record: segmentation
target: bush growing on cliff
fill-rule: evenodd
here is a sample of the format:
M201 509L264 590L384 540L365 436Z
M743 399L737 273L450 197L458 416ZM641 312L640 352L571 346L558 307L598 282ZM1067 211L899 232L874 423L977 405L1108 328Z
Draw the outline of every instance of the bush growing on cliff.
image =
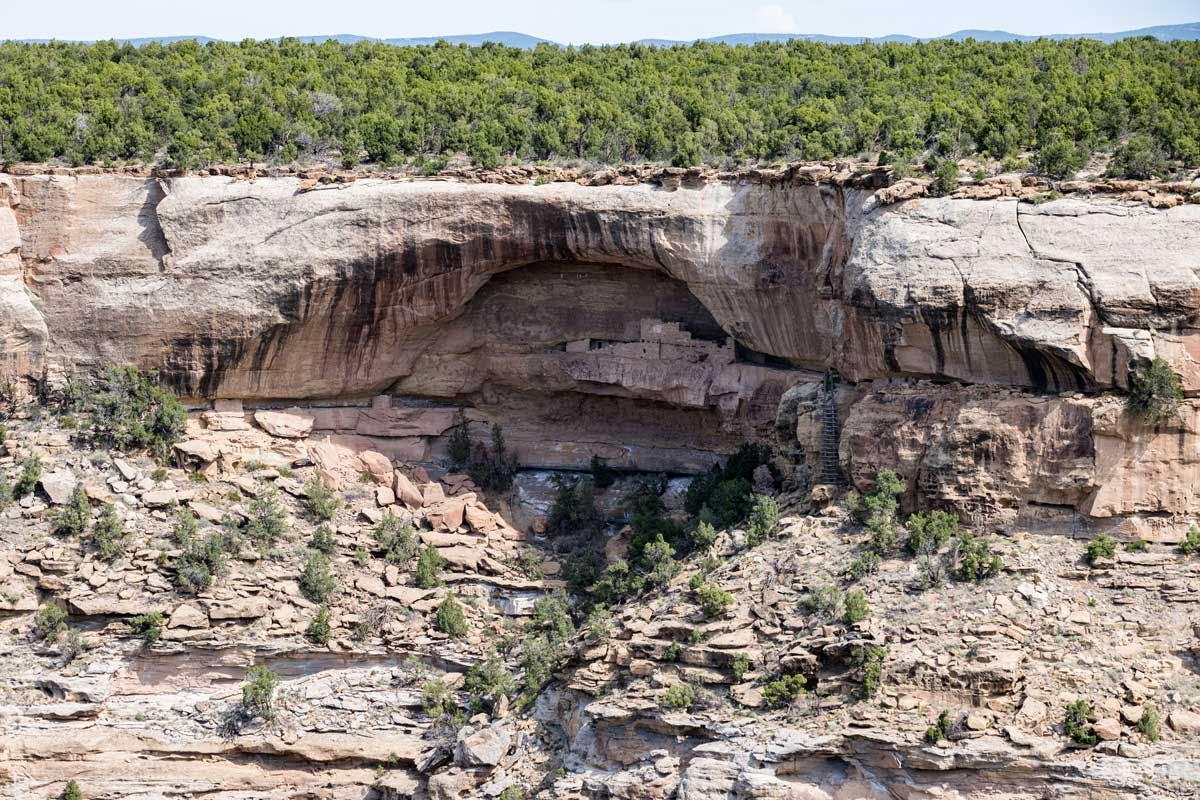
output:
M874 487L871 492L850 500L850 510L864 526L870 535L868 548L881 557L889 555L895 548L898 540L897 525L897 517L899 509L899 497L906 491L906 486L892 470L882 470L876 474Z
M75 780L69 780L63 789L59 796L59 800L83 800L82 792L78 784Z
M247 519L244 529L245 537L261 552L267 552L287 530L287 517L279 501L278 493L273 487L262 491L250 501L247 512Z
M1200 527L1192 523L1187 531L1184 539L1180 545L1181 552L1185 555L1191 555L1200 551Z
M864 593L860 590L853 590L845 594L843 620L847 625L852 626L866 619L870 614L870 606Z
M470 462L467 466L467 472L478 485L487 490L506 492L511 487L518 468L516 456L508 451L501 425L495 424L492 427L492 443L490 448L481 444L474 448Z
M487 659L470 667L464 675L463 688L470 698L473 710L492 710L502 697L512 697L515 690L515 682L512 675L506 670L503 663L495 653L490 653Z
M1150 361L1139 364L1129 375L1129 394L1126 400L1126 406L1130 412L1148 424L1160 424L1178 416L1178 407L1183 398L1182 379L1164 359L1157 357Z
M464 611L461 605L452 594L447 594L445 598L437 608L435 620L437 629L455 638L461 638L468 633L469 628Z
M1098 743L1099 739L1090 721L1094 714L1092 706L1085 699L1079 699L1068 705L1065 712L1064 726L1067 736L1078 744L1093 746Z
M21 470L12 490L17 498L23 497L34 492L40 479L42 470L42 463L40 457L35 454L24 459L21 464Z
M270 721L274 715L274 694L280 682L279 676L267 667L262 665L249 668L242 690L241 710L247 719L253 719L259 717L266 721Z
M733 596L728 592L712 584L702 583L696 590L696 596L705 617L711 619L721 616L733 603Z
M306 629L306 636L312 641L317 644L324 645L328 644L331 636L331 626L330 613L327 605L320 605Z
M453 427L447 440L447 451L451 468L460 469L467 467L470 463L472 454L472 443L469 431L469 424L464 411L460 409L456 415Z
M389 563L399 565L407 564L416 552L419 541L415 529L409 524L404 523L390 511L386 511L372 531L372 535L379 548L383 551L385 560Z
M64 536L80 536L85 532L88 524L91 520L91 504L82 483L80 481L73 490L68 502L54 515L53 522L55 533Z
M123 521L117 515L114 507L110 504L103 504L97 519L93 524L91 536L92 544L96 548L98 557L102 560L107 561L113 560L124 553L125 543L125 533Z
M336 549L336 542L333 532L328 525L322 524L317 527L314 531L310 541L310 545L313 549L326 555L332 555Z
M905 524L908 536L905 542L905 549L914 556L936 553L947 542L959 534L959 522L957 516L940 510L935 510L928 513L915 513L909 516Z
M932 195L938 197L947 195L955 191L959 184L959 171L957 163L951 159L944 159L936 163L932 171L933 179L929 188Z
M446 563L445 559L440 555L435 547L429 546L422 550L417 562L414 573L417 585L422 588L433 588L442 585L441 572Z
M669 686L664 694L662 703L665 707L673 709L684 709L688 708L695 702L696 696L696 692L695 687L687 683L680 683Z
M967 532L961 532L958 537L956 562L957 560L956 574L959 579L965 581L980 581L998 574L1003 567L1003 562L1000 556L992 552L987 542Z
M778 503L774 498L764 495L755 495L747 525L747 545L753 547L761 543L773 533L780 519L780 509Z
M547 519L546 533L555 538L567 536L580 537L593 537L599 534L603 527L603 521L596 508L592 481L589 477L569 480L556 476L552 479L556 489L556 496Z
M1098 537L1088 542L1086 549L1085 557L1088 564L1091 565L1101 559L1111 559L1115 558L1116 552L1116 542L1112 537L1107 534L1102 534Z
M951 714L948 709L943 709L940 713L936 724L927 728L924 737L927 744L936 745L942 740L948 737L952 726Z
M684 507L689 514L711 523L716 528L727 528L742 522L751 511L753 504L752 496L756 470L769 464L771 454L769 448L746 442L722 465L714 465L708 472L693 479L686 493Z
M39 641L50 642L58 638L61 633L67 629L67 614L60 606L50 603L42 606L34 617L33 628L34 637Z
M150 645L158 641L161 637L163 626L165 621L163 613L159 611L153 611L146 614L135 616L129 619L127 623L134 634L141 637L145 644Z
M797 673L789 675L784 675L779 678L768 683L763 688L762 697L767 706L774 709L783 708L791 705L804 695L807 682L802 674Z
M882 683L882 666L887 654L886 648L874 645L865 645L855 648L852 652L851 660L858 667L861 693L863 698L870 698L877 693Z
M596 488L603 490L609 488L615 483L617 475L616 471L608 465L607 459L594 454L591 458L590 463L591 478Z
M337 587L337 581L331 569L328 557L319 551L314 550L309 552L299 579L299 586L304 597L312 602L321 604L327 602Z
M178 589L183 593L196 594L210 587L215 579L225 572L226 564L226 552L234 546L226 534L220 531L212 531L201 541L193 532L181 546L182 551L175 563L175 582Z
M72 410L86 414L90 420L90 436L94 444L118 450L147 450L161 461L169 456L171 448L181 437L186 421L186 411L175 397L161 388L154 379L132 366L110 368L90 386L67 401Z
M328 521L333 519L338 509L341 505L341 501L329 484L319 474L313 476L305 485L305 505L310 514L319 521Z

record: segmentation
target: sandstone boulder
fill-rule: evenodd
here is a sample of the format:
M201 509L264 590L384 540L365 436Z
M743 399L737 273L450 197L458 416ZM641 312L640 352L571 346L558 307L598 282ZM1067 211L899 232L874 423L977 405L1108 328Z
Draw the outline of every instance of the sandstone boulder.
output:
M314 417L300 409L296 408L282 411L258 410L254 412L255 422L268 433L273 436L284 438L299 439L308 436L313 429Z

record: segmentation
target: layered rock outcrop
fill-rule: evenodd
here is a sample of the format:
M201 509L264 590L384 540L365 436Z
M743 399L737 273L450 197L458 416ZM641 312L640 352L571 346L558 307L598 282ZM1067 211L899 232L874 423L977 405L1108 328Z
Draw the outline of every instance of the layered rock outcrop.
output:
M621 466L685 472L701 469L744 439L769 434L785 392L831 368L849 383L917 379L1019 389L1018 406L1041 409L1043 393L1081 392L1089 398L1126 386L1131 363L1157 354L1171 361L1191 391L1200 388L1200 340L1193 325L1200 302L1200 205L1165 208L1077 196L1038 205L1011 199L916 199L884 207L870 189L836 185L713 181L690 185L514 185L372 180L309 187L297 178L145 177L113 175L14 176L0 178L0 354L10 373L52 377L113 362L155 368L185 397L346 406L387 394L388 412L314 410L317 428L411 461L436 462L460 406L482 420L499 421L528 466L579 468L598 454ZM1078 431L1061 434L1081 476L1047 476L1059 463L1035 471L1036 489L1018 493L1006 472L994 478L1009 495L1106 514L1189 510L1191 480L1158 445L1174 488L1151 487L1114 496L1098 487L1145 448L1128 421L1114 420L1085 447ZM1013 422L1009 449L1042 459L1039 411ZM889 390L875 387L851 420L851 435L873 436L861 421ZM1092 416L1092 400L1054 401L1053 419ZM845 439L842 457L853 474L873 466ZM934 401L944 419L966 414L954 392ZM929 486L935 499L951 500L976 489ZM969 447L953 441L944 466L957 468ZM985 506L1009 506L1011 499L982 497ZM928 437L918 415L904 419ZM1117 443L1136 438L1124 456Z

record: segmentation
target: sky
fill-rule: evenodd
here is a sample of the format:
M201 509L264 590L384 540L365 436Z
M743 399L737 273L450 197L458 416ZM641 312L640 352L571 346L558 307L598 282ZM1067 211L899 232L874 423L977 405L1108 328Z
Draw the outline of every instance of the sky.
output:
M692 39L739 32L879 36L894 33L931 37L967 28L1000 29L1022 34L1114 31L1200 20L1200 0L1011 0L980 2L965 0L905 0L889 2L862 0L779 0L767 3L700 0L441 0L437 2L405 0L40 0L8 3L0 17L0 39L49 38L72 39L128 38L186 34L231 39L350 33L385 38L477 33L501 30L518 31L564 43L605 43L647 38Z

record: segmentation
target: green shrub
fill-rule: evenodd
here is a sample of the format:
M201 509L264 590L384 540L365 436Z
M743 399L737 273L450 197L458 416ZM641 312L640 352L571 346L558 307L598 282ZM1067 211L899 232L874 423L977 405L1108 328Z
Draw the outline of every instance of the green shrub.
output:
M852 662L858 667L861 687L861 693L864 698L870 698L878 692L882 682L882 667L887 651L883 646L868 645L855 648L852 652Z
M663 539L662 535L658 534L655 538L643 548L641 557L642 571L646 584L650 586L664 586L676 577L682 569L681 565L675 559L675 549Z
M1134 179L1149 179L1164 173L1167 168L1167 160L1165 154L1151 135L1144 133L1135 133L1115 150L1105 173L1111 177Z
M801 597L800 603L809 613L830 619L837 617L844 601L843 594L839 588L831 584L820 584L812 588Z
M770 496L756 495L754 497L747 528L747 541L749 546L756 546L770 536L778 524L780 516L780 509L776 500Z
M601 644L609 642L612 632L612 614L604 605L595 605L589 613L586 622L586 629L588 634L594 642Z
M597 455L593 455L590 462L591 478L595 487L599 489L606 489L612 486L616 480L616 471L608 465L607 460Z
M417 533L411 525L404 523L395 515L391 511L387 511L373 529L372 535L379 548L383 551L385 560L393 564L402 565L406 564L417 550L418 542Z
M1157 742L1161 737L1161 717L1153 705L1146 705L1138 722L1138 729L1147 740L1153 742Z
M1066 706L1064 726L1067 736L1075 742L1079 744L1092 746L1098 743L1098 737L1090 721L1094 713L1091 705L1085 699L1080 699Z
M446 563L445 559L440 555L435 547L427 546L422 550L417 562L415 570L415 577L417 585L422 588L432 588L442 585L441 572Z
M267 721L271 720L274 715L274 693L280 682L280 677L266 666L255 666L248 670L242 690L241 711L250 718L259 717Z
M691 532L690 537L693 550L697 552L705 552L712 548L716 541L718 533L714 526L706 520L700 520Z
M552 537L575 536L596 536L603 529L603 521L595 506L592 480L585 478L570 481L555 475L553 480L556 488L556 496L547 519L546 533Z
M806 680L803 675L797 673L783 676L766 684L763 689L762 695L764 701L769 708L777 709L791 705L805 694Z
M964 581L980 581L998 574L1003 567L1003 561L999 555L991 552L990 547L987 542L974 536L968 532L959 533L957 578Z
M873 550L868 549L859 556L852 560L846 572L847 577L851 580L860 580L866 576L875 573L878 569L881 562L881 558L879 554Z
M483 445L478 446L467 468L467 472L477 484L486 490L499 491L507 491L511 486L518 469L518 463L515 455L508 452L501 425L495 424L492 428L492 444L490 448Z
M299 579L299 586L304 597L314 603L326 603L330 598L337 587L337 580L333 573L327 556L319 551L309 551Z
M487 659L470 667L464 675L463 688L471 699L473 708L494 708L501 696L512 697L515 689L515 683L511 674L507 671L499 658L493 652Z
M688 708L695 702L696 694L695 687L689 684L683 683L670 686L666 691L663 698L663 706L675 709L684 709Z
M844 614L843 619L846 624L852 626L866 619L870 613L870 607L864 593L859 590L852 590L846 594L844 602Z
M561 592L540 597L535 603L526 630L536 634L543 634L556 643L564 642L575 633L575 626L572 620L567 599Z
M1097 538L1092 540L1087 544L1085 557L1089 565L1093 564L1100 559L1115 559L1117 543L1109 534L1102 534Z
M771 454L769 448L746 442L728 459L724 466L714 465L709 472L694 478L689 485L685 498L684 507L688 514L702 518L718 529L728 528L741 522L751 511L754 473L761 466L769 464Z
M326 524L320 524L314 531L310 541L310 545L313 549L326 555L332 555L336 549L336 542L333 531Z
M460 409L457 413L453 427L447 441L447 450L451 466L454 470L466 467L470 463L472 452L472 444L469 431L469 424L464 411Z
M175 564L175 584L180 591L190 594L196 594L210 587L216 577L224 573L226 566L226 550L229 544L226 536L219 532L212 532L203 540L191 539L183 549Z
M273 487L262 490L249 504L244 532L251 543L261 552L267 552L287 530L287 519L279 500L278 492Z
M1135 538L1125 543L1125 550L1128 552L1144 552L1148 550L1148 542L1140 538Z
M83 800L83 796L80 788L78 784L75 780L69 780L62 791L59 796L59 800Z
M951 159L944 159L937 163L933 171L933 179L929 187L931 195L937 197L948 195L957 189L959 185L959 171L957 163Z
M61 633L67 629L67 615L64 609L54 604L46 604L41 607L34 618L33 632L36 639L44 642L56 640Z
M165 621L163 613L159 611L153 611L146 614L135 616L129 619L128 623L133 633L141 637L146 644L152 644L158 641L161 637L163 626Z
M305 506L311 515L318 520L323 521L332 520L341 504L341 500L336 494L332 487L320 474L315 474L305 485Z
M14 501L14 491L13 486L5 474L0 471L0 512L5 509Z
M172 519L171 533L174 544L180 548L186 548L192 545L199 533L199 526L197 518L190 510L180 507L175 512Z
M325 645L329 642L331 635L330 613L327 605L320 605L306 629L306 636L316 644Z
M443 681L437 679L428 681L422 686L421 699L422 708L429 717L437 719L453 715L458 709L450 690Z
M455 598L453 594L447 594L445 598L437 608L436 615L436 625L437 629L455 638L460 638L466 635L469 629L465 614L461 605Z
M525 800L525 795L519 786L512 784L504 788L497 800Z
M874 489L869 493L862 496L857 513L870 535L870 549L881 557L888 555L894 550L898 539L897 529L897 516L899 508L899 498L906 490L905 485L892 470L882 470L876 474Z
M741 683L745 676L749 671L751 666L749 658L745 653L739 653L734 658L731 665L731 669L735 682Z
M123 522L117 515L114 506L110 504L103 504L98 516L93 524L91 536L92 544L96 548L98 556L101 560L110 561L115 559L124 553L125 543L125 532Z
M927 728L924 738L928 744L935 745L948 736L952 724L949 710L944 709L940 713L936 724Z
M1186 533L1184 539L1180 545L1180 549L1184 555L1189 555L1200 552L1200 527L1192 523Z
M140 372L135 366L109 368L95 383L94 389L75 398L76 410L90 414L92 440L101 446L122 451L140 449L149 450L158 460L164 460L170 455L171 447L181 438L186 422L186 411L176 398L159 387L155 379Z
M1085 159L1079 147L1060 130L1055 130L1045 136L1034 157L1032 166L1039 174L1058 179L1070 178L1083 166Z
M525 638L521 656L521 661L523 692L522 702L526 704L533 701L553 675L554 671L565 661L568 651L564 642L546 635Z
M1177 417L1179 405L1183 398L1182 380L1169 363L1159 356L1150 361L1140 363L1129 375L1129 393L1126 399L1126 408L1134 415L1148 424L1159 424Z
M734 598L730 593L712 584L703 583L696 591L697 598L705 617L711 619L723 615L733 603Z
M15 497L21 498L34 492L40 479L42 471L42 463L40 457L35 454L24 459L21 463L21 470L13 489Z
M935 553L947 542L959 534L959 524L957 516L940 510L934 510L927 514L916 513L909 516L905 526L908 532L905 547L909 553L915 556Z
M56 534L73 537L82 535L86 530L91 518L91 504L82 483L78 482L75 487L67 503L53 516L53 525Z

